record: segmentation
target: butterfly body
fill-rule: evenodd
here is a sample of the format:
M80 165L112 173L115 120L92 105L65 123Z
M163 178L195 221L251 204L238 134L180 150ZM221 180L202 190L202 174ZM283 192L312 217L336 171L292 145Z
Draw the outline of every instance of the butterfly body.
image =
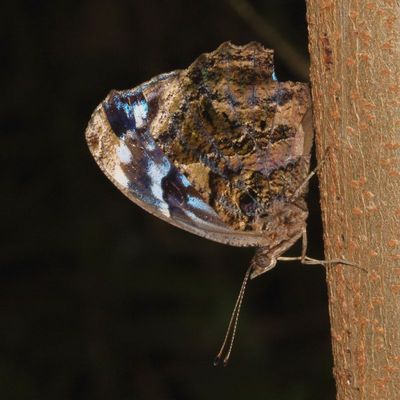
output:
M232 245L259 247L253 262L255 276L273 267L278 257L301 237L308 214L303 192L294 198L296 191L308 176L312 139L310 95L307 84L275 81L273 73L273 52L264 48L258 43L252 42L245 46L235 46L226 42L213 52L200 56L188 69L160 75L132 90L112 91L93 113L86 132L86 138L93 156L105 174L127 197L151 213L183 229L215 241Z

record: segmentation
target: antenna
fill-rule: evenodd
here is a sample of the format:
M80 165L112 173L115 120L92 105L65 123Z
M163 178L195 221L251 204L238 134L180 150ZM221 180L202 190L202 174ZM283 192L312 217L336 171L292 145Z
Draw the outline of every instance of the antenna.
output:
M225 337L219 352L216 357L213 364L214 366L218 366L223 358L223 366L227 365L232 350L233 344L235 338L237 327L241 306L243 299L247 283L253 267L251 263L245 274L241 288L234 307Z

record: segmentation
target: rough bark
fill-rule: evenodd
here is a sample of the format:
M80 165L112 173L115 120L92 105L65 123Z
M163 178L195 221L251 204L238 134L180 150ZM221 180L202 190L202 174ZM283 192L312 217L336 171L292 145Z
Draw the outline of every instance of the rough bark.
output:
M400 143L400 32L400 5L398 0L307 0L311 62L311 79L318 155L320 160L326 148L330 147L325 165L320 174L321 205L323 214L324 238L327 259L342 258L353 261L365 268L366 272L350 266L331 266L327 268L327 278L335 377L337 386L337 399L361 399L398 400L400 396Z

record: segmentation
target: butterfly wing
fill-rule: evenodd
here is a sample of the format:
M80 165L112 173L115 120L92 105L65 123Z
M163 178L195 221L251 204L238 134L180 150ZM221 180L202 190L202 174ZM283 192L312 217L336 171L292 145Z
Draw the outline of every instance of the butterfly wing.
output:
M310 113L310 94L306 84L276 81L273 74L273 52L254 42L244 46L236 46L227 42L211 53L200 56L188 69L158 76L132 90L112 91L94 113L86 131L86 136L91 152L101 168L114 184L131 200L158 217L183 229L218 242L239 246L268 246L272 251L302 232L308 214L303 192L296 199L296 204L289 200L308 175L313 131L304 123Z
M262 241L261 236L250 232L235 231L224 223L212 207L206 203L200 194L191 184L184 174L179 171L158 146L151 134L150 127L159 107L159 103L164 95L168 94L169 85L180 77L180 70L170 73L161 75L132 90L120 91L112 91L96 109L93 114L86 131L86 138L91 152L99 166L110 180L131 200L152 214L176 226L203 237L219 242L236 246L258 246Z

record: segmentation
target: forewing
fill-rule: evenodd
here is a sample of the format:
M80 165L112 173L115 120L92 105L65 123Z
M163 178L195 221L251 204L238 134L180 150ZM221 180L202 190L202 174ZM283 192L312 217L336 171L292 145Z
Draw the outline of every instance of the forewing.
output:
M99 105L93 114L86 131L86 136L89 148L99 166L111 181L131 200L152 214L170 223L195 234L219 242L239 246L258 246L262 240L260 236L251 233L236 231L225 224L210 205L206 203L199 193L169 159L155 142L150 129L151 123L158 111L161 97L167 93L169 85L180 77L180 71L163 74L132 90L120 91L112 91L103 103Z

